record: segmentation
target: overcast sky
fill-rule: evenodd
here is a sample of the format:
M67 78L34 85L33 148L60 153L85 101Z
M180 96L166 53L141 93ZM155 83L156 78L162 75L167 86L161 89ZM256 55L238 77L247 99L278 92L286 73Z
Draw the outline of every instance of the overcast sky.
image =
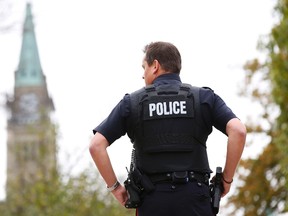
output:
M256 49L257 42L260 36L269 33L273 24L272 10L275 0L219 0L194 1L178 0L147 0L143 1L127 0L107 0L103 1L95 0L45 0L31 1L36 35L42 68L47 79L48 89L56 108L56 115L60 128L59 149L59 160L62 165L72 166L76 165L74 171L80 170L92 161L88 149L89 142L92 135L92 129L102 121L125 94L133 91L143 86L142 76L143 72L141 66L143 54L142 50L144 46L152 41L168 41L176 45L181 53L183 61L181 75L182 81L197 86L208 86L221 96L240 118L244 121L247 115L251 115L251 108L246 100L241 99L237 94L237 88L243 82L244 72L242 68L245 62L259 55ZM12 93L14 84L14 72L18 66L22 37L22 24L24 20L25 2L13 0L10 19L16 22L16 27L11 31L4 33L0 33L0 93ZM117 174L125 174L125 166L129 166L130 160L130 144L127 137L121 139L113 144L110 149L112 160ZM215 130L213 135L208 139L208 152L211 167L214 171L216 166L224 166L225 157L226 137ZM6 115L0 107L0 200L4 197L6 174ZM0 95L0 104L4 98Z

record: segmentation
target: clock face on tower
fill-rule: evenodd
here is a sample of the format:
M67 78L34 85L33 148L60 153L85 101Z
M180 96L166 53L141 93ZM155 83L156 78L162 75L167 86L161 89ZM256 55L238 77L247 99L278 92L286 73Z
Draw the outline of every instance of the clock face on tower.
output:
M34 93L26 93L28 94L23 94L19 99L20 117L20 121L24 123L31 122L35 122L39 117L39 101L37 95Z

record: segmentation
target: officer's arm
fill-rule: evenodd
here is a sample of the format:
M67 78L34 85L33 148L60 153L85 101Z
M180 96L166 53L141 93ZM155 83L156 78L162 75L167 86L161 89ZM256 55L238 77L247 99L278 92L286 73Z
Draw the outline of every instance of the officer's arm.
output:
M107 151L107 147L109 146L109 142L107 140L103 135L98 132L96 132L96 133L92 139L89 148L89 150L94 162L100 173L107 185L107 187L111 187L117 182L117 178L114 171ZM121 185L116 188L116 189L112 191L113 194L119 202L123 205L124 205L127 199L127 194L125 188Z
M226 132L228 136L228 141L227 150L226 161L225 166L223 172L223 177L225 181L223 181L224 185L224 191L222 195L223 196L229 192L231 184L227 184L227 182L232 182L234 174L241 157L244 148L246 137L246 128L242 122L237 118L233 118L227 123L226 128Z

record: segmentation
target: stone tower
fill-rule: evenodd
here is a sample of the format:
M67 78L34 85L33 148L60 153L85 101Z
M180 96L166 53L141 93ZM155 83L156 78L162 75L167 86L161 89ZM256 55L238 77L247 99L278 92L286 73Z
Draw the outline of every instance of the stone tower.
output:
M43 179L48 180L57 174L56 149L56 134L55 125L51 117L54 111L54 107L53 102L48 93L46 79L41 67L34 29L33 18L31 10L31 5L28 3L26 7L26 12L25 21L23 27L22 44L19 63L18 67L14 74L15 80L13 96L7 102L7 106L10 113L7 123L7 174L6 193L7 201L12 200L15 194L25 194L29 188Z

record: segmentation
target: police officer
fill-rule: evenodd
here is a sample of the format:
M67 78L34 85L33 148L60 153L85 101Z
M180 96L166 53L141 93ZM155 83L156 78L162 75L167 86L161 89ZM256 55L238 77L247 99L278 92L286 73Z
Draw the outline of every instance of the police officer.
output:
M183 84L179 76L181 68L181 57L179 51L173 44L166 42L153 42L145 46L143 63L145 87L130 94L126 94L104 121L93 130L94 134L89 149L93 159L108 188L119 202L124 206L128 198L126 189L118 181L113 169L106 149L116 140L127 133L135 149L137 166L143 175L147 176L155 187L151 193L142 193L142 204L137 209L137 215L142 216L180 216L213 215L211 208L208 181L211 172L206 151L206 141L211 131L213 126L224 134L228 136L226 162L223 171L223 189L222 198L229 192L233 177L244 148L246 133L245 127L222 99L209 88L198 88L187 84Z

